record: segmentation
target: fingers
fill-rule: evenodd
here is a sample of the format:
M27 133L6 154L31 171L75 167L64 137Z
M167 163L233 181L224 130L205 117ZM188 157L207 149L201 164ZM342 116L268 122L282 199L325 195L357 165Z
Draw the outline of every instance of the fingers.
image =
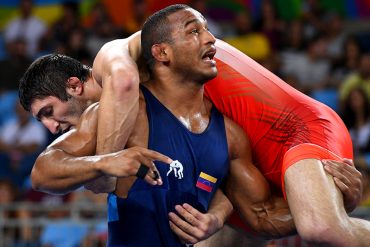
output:
M183 243L187 243L194 244L198 242L197 238L194 238L196 237L190 235L184 231L177 225L182 225L178 222L184 221L177 216L177 215L173 213L169 213L170 221L169 223L170 225L171 230L178 236Z
M338 165L338 163L331 161L323 161L324 165L324 169L331 175L334 177L335 177L342 181L342 183L344 183L348 185L351 183L349 179L348 178L350 175L347 170L343 169L342 165L342 166ZM348 165L343 165L346 166Z
M349 187L339 179L336 177L334 177L334 181L336 185L340 190L341 191L343 192L341 193L346 193L349 189Z
M131 163L131 175L136 175L141 165L143 165L149 168L145 176L142 176L146 182L152 185L162 185L163 183L158 170L153 162L154 160L169 164L174 161L168 157L158 152L141 147L136 146L126 149L125 157L131 160L130 165Z
M176 214L172 212L170 212L169 215L170 223L174 224L176 227L176 231L175 232L179 237L188 239L190 235L191 236L195 238L195 232L194 234L195 229L191 224L191 223L182 218Z
M147 158L152 160L161 161L161 162L169 164L173 162L173 160L167 156L155 151L140 147L138 147L138 148L142 154L143 155Z
M344 158L343 161L344 163L353 167L355 166L353 160L351 159Z
M141 165L148 167L148 169L144 177L143 178L146 182L152 185L162 185L163 183L163 182L159 174L160 174L154 163L150 160L143 157L140 157L139 159L140 163L138 169L139 170L140 170L140 166L143 166Z
M324 168L329 174L333 176L334 181L336 185L340 190L343 194L344 204L348 213L354 209L361 199L362 191L362 178L361 180L362 175L353 165L352 160L347 159L340 162L329 160L323 160Z
M168 157L158 152L144 148L140 147L135 147L136 151L138 151L140 155L139 154L139 159L144 165L148 166L150 170L148 172L144 180L153 185L162 185L163 183L162 178L161 180L160 174L158 170L153 162L154 160L169 164L174 161Z
M149 170L144 179L146 179L144 180L150 184L155 185L162 185L163 183L162 178L161 180L160 174L153 162L152 164L153 164L151 169L149 169Z
M188 204L183 204L182 206L180 205L176 205L175 208L178 214L186 220L190 225L195 226L199 226L199 221L200 215L199 217L200 212Z
M334 176L334 172L336 174L342 174L346 176L348 178L356 177L360 178L361 177L361 173L353 166L353 164L352 160L348 159L346 159L342 161L344 162L340 162L332 160L323 160L324 168L327 168L328 173Z
M185 240L186 243L191 243L193 244L205 239L209 236L216 231L215 224L212 224L216 221L212 221L210 217L207 217L208 214L204 214L199 211L188 204L184 204L182 205L176 205L175 207L177 214L170 212L169 216L171 228L180 238Z

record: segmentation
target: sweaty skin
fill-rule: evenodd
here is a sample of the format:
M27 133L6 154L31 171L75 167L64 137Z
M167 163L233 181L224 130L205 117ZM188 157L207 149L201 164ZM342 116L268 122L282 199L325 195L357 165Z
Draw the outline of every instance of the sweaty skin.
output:
M133 152L127 162L136 165L126 171L112 160L120 155L125 157L124 150L110 155L103 155L95 157L89 156L94 154L96 147L93 140L97 134L88 132L94 131L90 122L89 124L81 123L77 129L69 132L40 156L35 165L33 173L33 179L34 185L38 183L39 188L47 191L64 193L74 189L85 183L103 175L108 175L120 177L134 175L140 162L137 161L137 157L147 160L144 154L138 151ZM235 186L242 186L237 192L242 195L246 192L245 198L252 200L251 202L237 202L237 196L229 193L230 198L235 197L235 203L242 208L245 204L245 220L262 232L269 232L271 227L275 232L271 234L276 237L276 233L278 224L272 224L275 220L280 221L284 224L291 221L291 216L279 217L279 211L275 216L271 213L275 204L284 210L288 210L286 204L283 206L278 200L269 200L270 192L264 190L268 187L264 180L260 180L257 169L251 165L250 160L248 143L246 148L242 150L235 148L234 153L230 152L231 156L235 159L230 172L231 178L228 180L236 183ZM243 141L238 138L242 138L237 127L228 128L228 133L241 143ZM99 77L95 75L99 70L94 71L97 66L94 61L93 75L95 80L89 82L98 85ZM147 165L150 166L151 160L155 159L169 161L167 157L155 157L151 156ZM111 98L107 97L114 106L115 91L111 88ZM283 230L277 234L285 235L282 231L290 232L292 230L289 224L287 228L278 227ZM136 118L135 114L125 115L118 111L117 116L123 114L122 118ZM79 138L75 137L81 128L85 127L82 132L87 134ZM127 41L120 41L113 43L115 46L125 45ZM205 21L200 21L199 28L204 32ZM106 113L111 114L106 110L103 112L99 112L99 120ZM129 128L120 126L120 130L129 132ZM105 128L108 132L116 129L116 127L110 128ZM241 181L235 182L233 175L237 175L236 178ZM117 121L115 124L120 125L122 122ZM267 218L271 216L274 216L273 220ZM52 161L53 166L50 166L50 161ZM129 90L132 87L124 87ZM255 188L256 183L260 186ZM87 155L88 157L77 157ZM109 117L103 120L108 121ZM135 55L140 53L130 53ZM71 149L67 146L71 144ZM263 226L259 227L260 222ZM98 65L103 62L97 62ZM177 218L171 222L177 221ZM121 104L119 108L123 108ZM283 212L283 216L287 212ZM180 222L176 225L180 226ZM137 103L130 103L134 105Z

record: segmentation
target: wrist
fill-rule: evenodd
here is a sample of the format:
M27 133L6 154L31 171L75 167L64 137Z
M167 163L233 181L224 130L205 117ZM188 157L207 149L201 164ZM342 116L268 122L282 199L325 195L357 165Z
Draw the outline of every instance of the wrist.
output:
M93 170L100 176L108 175L106 173L106 168L107 160L106 162L107 157L103 157L99 155L100 156L93 156L93 159L96 159L92 162L93 166Z
M224 215L219 214L215 213L211 213L211 217L213 218L213 222L214 221L218 231L220 229L223 227L226 220L226 216L225 218Z

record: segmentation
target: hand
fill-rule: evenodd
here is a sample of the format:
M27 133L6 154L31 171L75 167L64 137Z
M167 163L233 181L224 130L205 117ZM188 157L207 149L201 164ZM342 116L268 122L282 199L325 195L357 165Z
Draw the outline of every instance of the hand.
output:
M219 230L223 225L215 215L208 213L203 214L196 209L190 205L186 203L182 205L176 205L175 208L178 214L172 213L174 212L169 213L170 225L172 230L180 239L184 243L190 244L194 244L205 239L206 239ZM180 216L184 218L180 218Z
M159 173L154 163L153 162L154 160L163 162L169 164L173 161L170 158L157 152L141 147L132 147L109 155L107 162L104 163L101 170L105 175L117 177L121 177L136 176L140 166L142 164L148 167L149 169L144 178L144 180L150 184L155 185L160 185L163 183L161 178L158 177Z
M363 188L362 179L362 175L355 167L352 160L348 159L343 159L343 162L339 162L330 160L323 160L324 168L329 174L333 176L334 181L336 185L341 191L343 193L344 205L347 212L353 211L361 200L362 196Z

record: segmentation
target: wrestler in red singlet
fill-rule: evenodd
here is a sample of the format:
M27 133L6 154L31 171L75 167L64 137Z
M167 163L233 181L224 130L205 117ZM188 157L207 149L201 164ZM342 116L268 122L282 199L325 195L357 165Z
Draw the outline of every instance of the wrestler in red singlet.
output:
M218 75L215 79L206 84L205 91L206 95L221 112L242 126L249 139L252 150L253 162L267 179L274 193L284 194L284 173L289 166L300 160L309 158L342 160L341 158L353 158L352 143L348 131L339 116L330 108L298 91L264 68L256 62L223 41L216 41L217 52L216 57L217 61ZM236 219L235 214L231 219L231 223L241 226L241 221Z

